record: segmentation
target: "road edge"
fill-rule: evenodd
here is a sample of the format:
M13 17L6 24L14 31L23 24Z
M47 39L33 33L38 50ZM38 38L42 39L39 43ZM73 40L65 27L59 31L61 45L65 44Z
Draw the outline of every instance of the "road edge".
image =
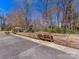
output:
M77 49L72 48L64 46L59 45L52 42L49 42L40 40L27 37L15 34L11 33L11 35L22 38L28 40L32 41L39 44L51 47L52 48L54 48L61 51L66 53L71 54L78 56L79 56L79 50Z

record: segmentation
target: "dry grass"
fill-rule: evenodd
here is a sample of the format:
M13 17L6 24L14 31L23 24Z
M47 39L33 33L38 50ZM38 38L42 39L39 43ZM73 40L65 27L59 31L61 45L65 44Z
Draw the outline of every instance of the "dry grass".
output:
M26 33L17 33L17 34L29 37L33 38L37 38L38 40L37 34L41 33L46 34L52 34L54 38L54 43L66 46L79 49L79 35L77 34L62 34L54 33L42 32L29 33L28 32Z

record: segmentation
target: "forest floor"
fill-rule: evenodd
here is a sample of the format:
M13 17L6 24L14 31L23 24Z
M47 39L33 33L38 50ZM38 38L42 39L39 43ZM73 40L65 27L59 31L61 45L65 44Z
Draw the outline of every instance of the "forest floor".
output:
M49 33L47 34L52 34L54 38L54 43L61 45L70 47L74 48L79 49L79 34L65 34L53 33ZM38 39L37 34L37 33L41 33L40 32L30 33L32 32L28 33L30 32L25 33L23 32L19 32L16 34L29 37Z

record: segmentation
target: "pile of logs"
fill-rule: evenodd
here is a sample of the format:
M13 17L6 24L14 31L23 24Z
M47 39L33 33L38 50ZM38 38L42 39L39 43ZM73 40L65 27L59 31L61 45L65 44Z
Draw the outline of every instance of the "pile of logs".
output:
M40 33L41 34L37 34L38 39L39 39L52 42L54 41L53 37L54 36L50 34Z

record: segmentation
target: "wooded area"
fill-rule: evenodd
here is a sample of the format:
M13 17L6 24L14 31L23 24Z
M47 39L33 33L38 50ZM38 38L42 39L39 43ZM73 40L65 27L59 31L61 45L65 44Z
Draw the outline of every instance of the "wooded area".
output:
M9 27L7 28L11 30L14 28L18 27L24 29L24 31L28 31L32 32L39 31L54 32L63 33L69 32L67 33L77 33L79 30L79 15L76 11L75 13L75 8L74 4L75 6L74 1L76 0L56 0L56 2L57 3L53 4L54 0L39 0L39 2L41 6L41 8L39 12L41 15L42 16L38 16L40 17L34 16L37 17L38 18L34 19L32 19L33 13L37 10L32 6L33 4L32 2L28 2L31 0L27 0L23 3L25 3L23 6L18 9L14 10L16 9L10 11L10 12L6 14L5 19L5 20L7 23L5 27L5 28ZM52 18L55 16L57 18ZM17 3L19 3L18 0ZM32 9L31 10L31 11L28 10Z

